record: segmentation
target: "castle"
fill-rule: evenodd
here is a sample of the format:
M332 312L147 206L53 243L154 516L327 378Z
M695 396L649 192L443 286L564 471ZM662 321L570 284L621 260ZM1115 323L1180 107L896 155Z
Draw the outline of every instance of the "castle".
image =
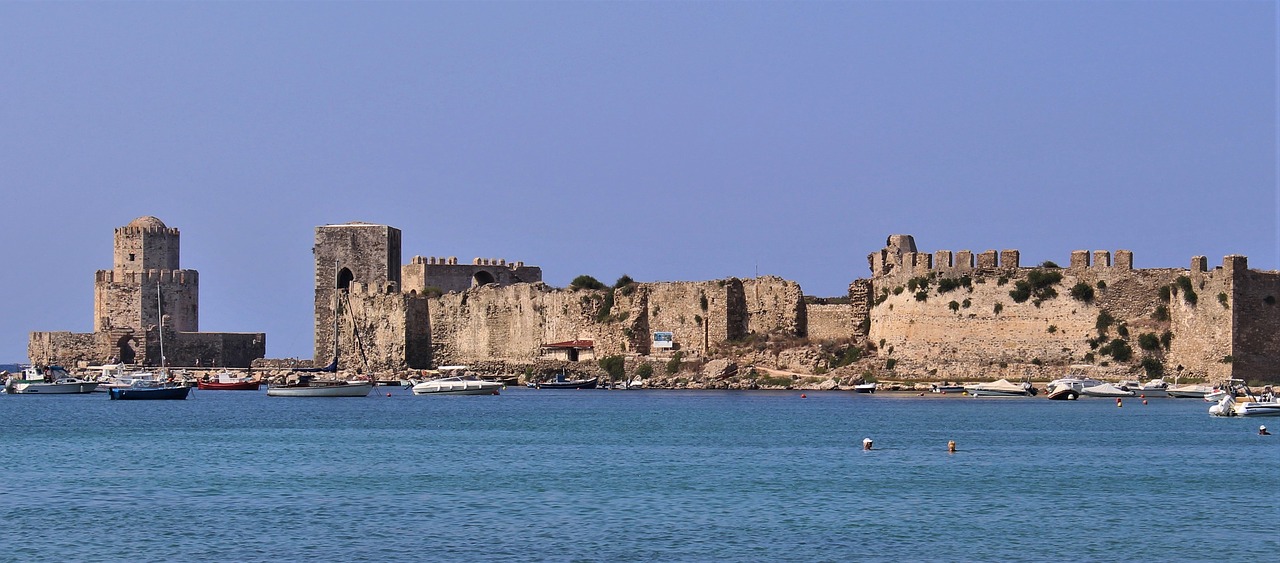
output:
M541 268L499 259L415 258L401 263L401 230L389 226L357 222L315 228L314 365L325 365L336 359L342 368L378 373L446 364L495 364L508 371L544 359L582 362L589 370L594 359L621 354L631 362L660 361L678 352L697 359L731 355L756 365L812 373L828 368L829 360L811 349L832 342L864 349L859 368L880 377L956 380L1032 377L1042 379L1082 370L1101 377L1183 377L1213 380L1236 378L1280 383L1280 272L1250 270L1245 256L1228 256L1215 268L1202 256L1192 257L1189 268L1135 269L1132 251L1076 250L1065 267L1049 262L1025 268L1017 250L919 252L911 235L891 235L883 248L868 255L869 277L852 280L845 296L823 300L805 296L797 283L773 276L693 282L629 282L605 289L552 288L541 282ZM98 360L131 355L155 364L156 283L163 298L165 339L169 362L244 365L262 356L264 335L197 333L197 272L178 269L178 232L146 216L116 231L115 269L97 273L94 334L32 333L29 354L34 361Z
M248 367L252 361L265 355L265 333L199 333L198 299L199 277L197 271L180 269L180 234L178 229L167 227L159 218L144 216L131 221L128 225L115 229L113 269L96 271L94 290L94 320L92 333L50 332L31 332L27 354L34 363L71 365L118 362L160 366L161 330L164 344L164 365Z
M706 357L728 346L761 336L861 343L892 376L948 379L1055 376L1069 369L1085 369L1104 376L1184 376L1216 380L1231 377L1273 381L1280 354L1280 273L1249 270L1244 256L1227 256L1221 266L1210 269L1206 257L1193 257L1190 268L1134 269L1132 251L1074 251L1066 268L1051 263L1022 267L1018 250L918 252L911 235L891 235L884 248L868 256L871 277L854 280L843 299L806 299L797 283L773 277L687 282L633 283L607 290L571 290L524 282L516 265L477 259L469 271L451 275L456 282L430 284L424 267L457 267L455 259L415 260L397 270L400 231L384 226L353 224L317 228L316 362L332 357L333 304L348 301L352 326L368 338L350 338L340 349L375 351L358 360L389 370L443 363L530 362L558 350L566 358L669 356L673 350ZM433 284L449 293L424 291ZM798 371L822 366L792 365Z

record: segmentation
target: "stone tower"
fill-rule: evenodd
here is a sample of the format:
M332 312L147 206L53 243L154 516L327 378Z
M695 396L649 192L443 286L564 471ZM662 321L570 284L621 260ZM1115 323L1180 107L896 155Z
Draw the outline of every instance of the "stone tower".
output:
M359 222L317 227L313 252L315 260L315 328L314 359L317 365L326 365L333 359L335 312L334 305L338 302L339 290L346 294L354 284L388 293L399 293L401 284L401 231L393 227Z
M174 332L198 332L198 275L195 270L180 270L179 257L180 236L178 229L168 227L156 217L143 216L116 230L114 238L114 262L112 270L99 270L95 277L94 332L109 334L118 352L117 357L123 361L156 363L152 350L158 350L159 333L157 327L162 326L168 337Z

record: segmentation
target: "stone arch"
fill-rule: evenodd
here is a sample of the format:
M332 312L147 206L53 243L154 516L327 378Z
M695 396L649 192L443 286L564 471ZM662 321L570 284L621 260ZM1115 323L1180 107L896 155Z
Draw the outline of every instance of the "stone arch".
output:
M483 286L489 284L496 283L495 277L490 273L486 271L480 270L473 275L473 287Z
M345 290L350 288L350 285L354 278L353 274L349 268L344 267L340 269L337 275L336 288Z
M136 358L136 352L132 347L131 342L133 337L130 335L125 335L118 339L116 343L118 362L125 364L133 364Z

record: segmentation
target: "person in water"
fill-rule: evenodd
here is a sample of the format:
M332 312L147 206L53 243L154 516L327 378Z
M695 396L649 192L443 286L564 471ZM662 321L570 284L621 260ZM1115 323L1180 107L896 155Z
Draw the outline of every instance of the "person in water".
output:
M1269 433L1267 429L1264 425L1259 427L1258 435L1271 435L1270 432Z

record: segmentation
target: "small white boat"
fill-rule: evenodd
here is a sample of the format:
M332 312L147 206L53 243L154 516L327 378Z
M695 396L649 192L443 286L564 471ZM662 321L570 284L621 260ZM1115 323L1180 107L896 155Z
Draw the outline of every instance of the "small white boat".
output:
M412 389L413 395L498 395L504 386L501 382L486 381L467 375L459 375L431 380L413 385Z
M1080 391L1082 395L1093 397L1115 398L1120 397L1132 397L1136 393L1121 388L1109 383L1102 384L1084 388Z
M1055 400L1073 400L1079 397L1085 387L1092 387L1101 385L1105 382L1084 376L1074 375L1069 375L1066 377L1049 382L1046 387L1046 394L1047 398Z
M1140 396L1146 398L1153 398L1166 397L1170 396L1168 392L1169 385L1161 379L1153 379L1144 384L1138 381L1122 381L1119 386L1122 389L1132 391L1136 396Z
M1020 384L1013 383L1005 379L1001 379L996 381L988 383L982 383L966 387L964 390L974 397L1003 397L1030 396L1034 394L1034 389L1029 382L1024 382Z
M1188 385L1169 387L1166 391L1170 397L1179 398L1204 398L1209 394L1213 392L1213 388L1206 385L1190 384Z
M854 391L858 393L875 393L877 387L877 383L873 382L860 384L854 386Z
M960 394L965 391L965 386L958 384L952 384L944 382L942 383L937 383L931 384L931 393L947 394L951 393Z
M99 383L70 376L65 369L59 366L48 366L42 369L34 366L29 366L24 368L20 375L11 376L6 383L6 392L13 394L82 394L92 392Z
M367 397L373 389L373 382L369 380L316 380L313 376L307 375L299 378L297 383L290 384L268 385L267 396L288 397Z

